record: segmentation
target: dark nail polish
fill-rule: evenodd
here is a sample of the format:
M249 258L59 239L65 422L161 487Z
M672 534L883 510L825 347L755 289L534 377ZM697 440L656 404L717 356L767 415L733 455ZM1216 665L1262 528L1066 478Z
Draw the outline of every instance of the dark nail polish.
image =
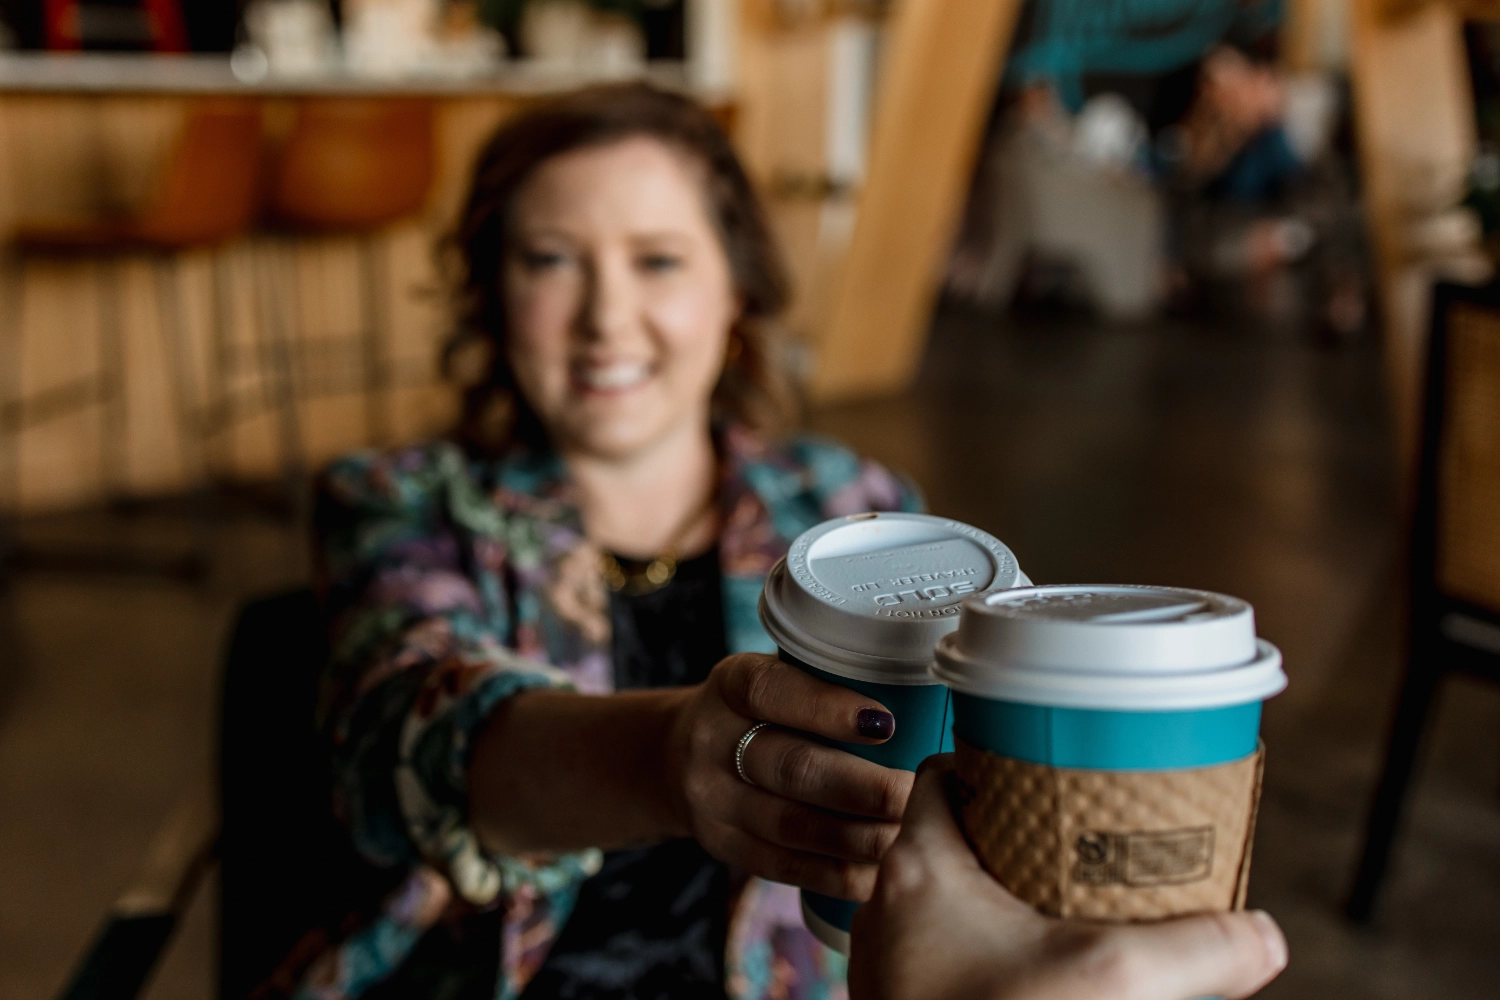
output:
M894 734L895 722L894 716L890 713L879 709L867 708L859 711L857 717L857 728L860 735L868 739L887 740Z

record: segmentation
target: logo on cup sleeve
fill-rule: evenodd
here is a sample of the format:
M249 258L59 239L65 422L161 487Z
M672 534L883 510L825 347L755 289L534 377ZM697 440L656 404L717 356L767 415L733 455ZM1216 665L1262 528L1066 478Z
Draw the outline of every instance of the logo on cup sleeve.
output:
M1099 886L1118 885L1129 887L1147 887L1188 883L1207 879L1211 874L1214 849L1214 829L1211 825L1162 831L1136 832L1084 831L1074 843L1075 862L1071 876L1076 883Z

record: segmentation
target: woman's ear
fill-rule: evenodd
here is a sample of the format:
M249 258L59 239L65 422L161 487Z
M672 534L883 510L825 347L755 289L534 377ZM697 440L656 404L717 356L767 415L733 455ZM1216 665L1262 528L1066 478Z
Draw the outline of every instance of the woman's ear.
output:
M743 348L742 334L741 330L746 318L747 302L743 292L736 286L731 293L732 298L727 351L737 351ZM726 366L732 362L726 352ZM739 348L735 346L739 341Z
M745 346L744 337L738 324L734 324L730 329L726 346L723 365L726 370L735 366L741 358Z

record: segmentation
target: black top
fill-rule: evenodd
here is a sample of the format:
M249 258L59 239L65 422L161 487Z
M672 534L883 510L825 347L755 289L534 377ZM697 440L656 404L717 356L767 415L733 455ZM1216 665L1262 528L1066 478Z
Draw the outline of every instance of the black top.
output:
M730 888L728 868L705 853L695 840L680 840L648 848L607 853L602 870L584 883L576 906L542 966L523 994L523 1000L724 1000L724 964ZM664 587L650 594L611 597L614 673L617 691L700 683L726 652L720 571L717 549L678 565L675 575ZM640 566L620 560L627 572L641 570Z

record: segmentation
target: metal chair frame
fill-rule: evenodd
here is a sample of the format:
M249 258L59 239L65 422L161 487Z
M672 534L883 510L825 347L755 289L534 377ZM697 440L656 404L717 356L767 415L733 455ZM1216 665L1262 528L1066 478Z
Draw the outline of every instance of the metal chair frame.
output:
M1381 776L1370 806L1362 851L1345 909L1351 919L1362 924L1372 917L1403 815L1405 799L1421 752L1433 704L1446 678L1456 672L1500 682L1500 607L1489 607L1444 591L1441 572L1444 487L1443 463L1450 432L1452 320L1456 309L1475 308L1495 313L1494 336L1500 340L1500 282L1483 287L1441 284L1434 289L1422 443L1409 548L1410 611L1406 668L1397 699ZM1500 518L1499 496L1494 508Z

